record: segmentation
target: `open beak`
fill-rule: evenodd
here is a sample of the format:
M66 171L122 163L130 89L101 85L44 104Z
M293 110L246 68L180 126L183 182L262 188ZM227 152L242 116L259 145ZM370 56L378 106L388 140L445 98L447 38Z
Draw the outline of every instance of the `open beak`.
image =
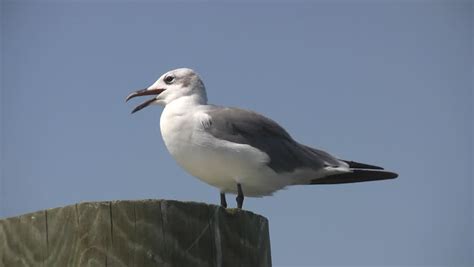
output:
M139 105L131 112L132 114L146 107L155 101L157 96L164 91L166 90L164 89L143 89L132 93L126 97L126 102L131 99L135 97L142 96L151 95L153 95L156 96L144 102Z

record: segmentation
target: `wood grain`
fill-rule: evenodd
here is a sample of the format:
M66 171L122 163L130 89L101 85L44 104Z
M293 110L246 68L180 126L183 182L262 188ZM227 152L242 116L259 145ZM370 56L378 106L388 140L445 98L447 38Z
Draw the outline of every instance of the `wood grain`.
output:
M267 219L247 211L224 209L217 206L198 203L163 200L141 200L133 201L88 202L37 212L0 220L0 266L146 266L271 266L269 231Z

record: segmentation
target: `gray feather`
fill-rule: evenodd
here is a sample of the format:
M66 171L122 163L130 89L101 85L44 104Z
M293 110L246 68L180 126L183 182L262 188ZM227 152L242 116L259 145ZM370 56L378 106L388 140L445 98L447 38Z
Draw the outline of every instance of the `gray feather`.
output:
M270 158L268 166L277 172L290 172L299 168L309 168L318 170L327 166L337 166L341 165L340 161L325 152L302 145L297 142L280 126L272 120L252 111L234 108L226 108L215 106L206 112L211 118L211 123L207 130L211 135L217 138L236 143L249 145L258 149L266 153Z

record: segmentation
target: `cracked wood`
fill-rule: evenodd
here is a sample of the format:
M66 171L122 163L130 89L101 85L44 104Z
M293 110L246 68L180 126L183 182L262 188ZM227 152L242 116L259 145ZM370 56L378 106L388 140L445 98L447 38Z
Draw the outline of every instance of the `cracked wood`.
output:
M64 207L46 210L0 220L0 266L271 266L270 247L268 221L264 217L245 211L226 209L216 206L197 203L160 200L143 200L139 201L122 201L82 203Z

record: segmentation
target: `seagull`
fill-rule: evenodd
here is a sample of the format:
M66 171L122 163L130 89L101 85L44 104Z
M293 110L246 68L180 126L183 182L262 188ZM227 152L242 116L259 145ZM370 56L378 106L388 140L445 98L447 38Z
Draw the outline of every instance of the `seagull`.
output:
M287 131L274 121L255 112L243 109L208 104L205 85L200 77L194 70L187 68L179 68L165 73L148 88L136 91L126 97L126 101L139 96L153 96L134 108L132 114L148 106L157 104L164 107L160 119L160 129L166 148L179 165L190 174L206 183L219 189L221 206L227 208L226 193L235 194L238 209L243 207L244 197L264 197L292 185L339 184L391 179L398 177L396 173L385 170L378 166L340 159L324 151L300 143L293 139Z

